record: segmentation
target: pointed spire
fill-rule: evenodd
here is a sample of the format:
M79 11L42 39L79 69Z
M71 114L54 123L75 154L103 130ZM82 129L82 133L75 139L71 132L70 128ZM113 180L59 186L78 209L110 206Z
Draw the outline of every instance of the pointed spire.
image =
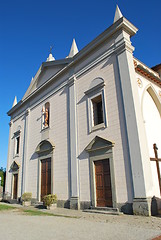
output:
M123 16L117 4L116 8L114 20L114 23L118 20L123 17Z
M52 54L52 52L53 46L50 46L50 51L49 56L46 61L54 61L55 59Z
M69 55L68 56L68 57L72 57L79 52L76 44L75 40L74 38L72 44Z
M54 61L55 59L52 54L53 53L50 53L48 58L47 58L46 62L50 61Z
M12 106L13 108L16 104L17 106L17 97L15 95L14 101Z

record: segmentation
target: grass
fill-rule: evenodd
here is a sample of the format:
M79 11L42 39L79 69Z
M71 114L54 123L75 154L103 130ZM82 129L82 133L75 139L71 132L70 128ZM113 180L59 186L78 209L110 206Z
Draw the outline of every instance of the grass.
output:
M0 211L4 211L16 209L23 213L24 213L31 216L53 216L58 217L73 218L77 219L80 218L76 216L72 216L57 214L47 212L43 212L39 210L25 209L21 208L21 209L11 206L3 204L0 204Z
M15 209L15 207L7 205L1 204L0 205L0 211L11 210Z
M37 210L29 210L31 209L28 210L24 209L26 210L21 210L25 213L26 213L31 216L54 216L58 217L73 218L80 218L75 216L71 216L56 214L52 213L44 212Z

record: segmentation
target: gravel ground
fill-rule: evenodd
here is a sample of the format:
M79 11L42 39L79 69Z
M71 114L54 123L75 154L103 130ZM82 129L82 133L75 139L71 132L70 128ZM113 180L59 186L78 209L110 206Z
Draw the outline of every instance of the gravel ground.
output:
M0 212L0 239L15 240L35 240L48 239L50 238L60 240L73 239L77 240L84 239L97 239L102 240L106 239L133 240L137 240L152 239L157 236L161 234L161 218L157 217L143 217L139 216L119 215L120 216L86 213L81 211L77 211L66 209L58 208L52 211L46 210L40 210L43 211L53 213L66 216L76 217L78 218L72 218L49 216L32 216L26 215L20 210L14 210L10 211Z

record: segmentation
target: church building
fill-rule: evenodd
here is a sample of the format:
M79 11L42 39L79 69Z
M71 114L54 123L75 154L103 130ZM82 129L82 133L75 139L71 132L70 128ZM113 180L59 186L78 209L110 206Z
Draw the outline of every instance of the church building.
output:
M150 216L153 196L158 199L158 207L161 194L161 177L160 173L161 159L161 64L150 68L133 56L134 48L131 42L131 37L135 35L138 29L124 17L117 5L113 24L81 50L79 52L74 39L68 58L55 60L51 52L46 61L42 63L34 78L32 78L30 85L21 101L17 103L16 96L12 107L7 114L11 117L10 124L7 168L6 173L6 190L10 195L12 199L19 200L24 192L31 192L33 201L42 202L43 196L52 193L58 196L58 207L67 207L73 209L97 208L102 207L116 208L124 212Z

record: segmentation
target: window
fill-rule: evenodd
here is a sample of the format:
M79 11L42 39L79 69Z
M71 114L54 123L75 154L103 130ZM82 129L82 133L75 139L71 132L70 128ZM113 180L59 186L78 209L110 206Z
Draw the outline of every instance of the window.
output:
M20 138L21 128L19 125L18 128L16 132L14 134L14 155L15 157L19 156L20 152Z
M19 153L20 145L20 137L19 135L16 139L16 155L20 154Z
M98 129L107 127L106 105L105 102L105 90L104 88L105 84L103 79L101 78L94 78L96 79L92 80L90 85L87 91L84 92L87 97L87 115L89 126L89 133Z
M47 104L46 102L44 107L43 105L42 112L42 129L48 128L49 126L50 121L49 123L50 117L50 105L48 101Z
M93 125L95 126L104 122L103 119L103 115L102 100L102 96L100 95L96 97L91 100L92 101L93 111Z

